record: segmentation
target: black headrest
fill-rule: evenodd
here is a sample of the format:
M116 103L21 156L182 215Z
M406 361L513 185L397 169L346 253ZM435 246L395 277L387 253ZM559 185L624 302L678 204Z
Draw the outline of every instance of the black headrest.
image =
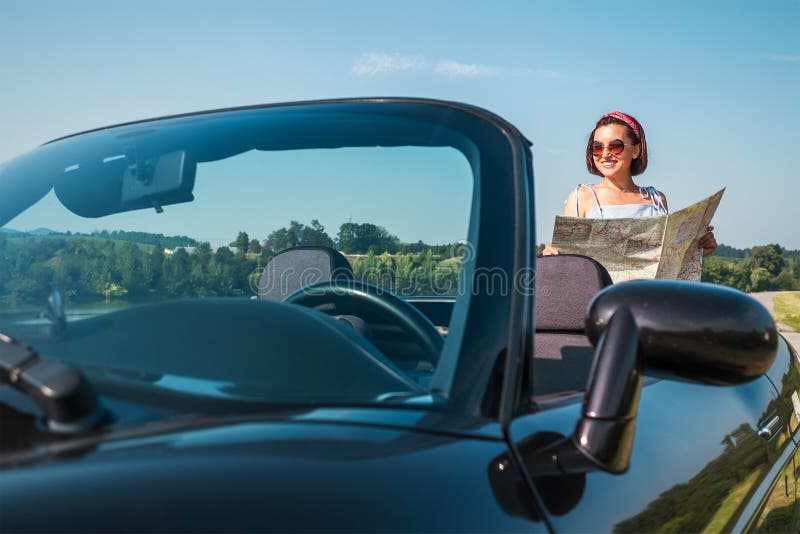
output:
M585 256L564 254L537 258L536 287L536 315L535 330L583 331L585 327L585 315L587 306L592 297L602 289L613 283L606 269L594 259Z
M281 301L296 290L324 280L353 280L353 274L352 267L346 258L336 250L322 246L304 246L291 248L280 252L269 260L262 272L258 284L258 299Z

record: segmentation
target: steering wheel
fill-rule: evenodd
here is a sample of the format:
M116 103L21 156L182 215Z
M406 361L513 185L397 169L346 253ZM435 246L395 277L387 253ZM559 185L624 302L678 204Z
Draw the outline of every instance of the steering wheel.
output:
M315 308L330 314L347 314L369 318L380 317L388 323L398 326L421 350L424 358L435 366L438 362L443 344L443 338L429 319L412 305L384 289L357 280L326 280L304 287L289 295L284 302Z

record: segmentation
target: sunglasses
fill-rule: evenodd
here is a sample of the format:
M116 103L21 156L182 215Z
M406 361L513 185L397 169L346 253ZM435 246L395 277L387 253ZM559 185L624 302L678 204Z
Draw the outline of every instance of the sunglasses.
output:
M603 155L605 149L607 148L609 153L613 155L619 155L623 151L625 146L630 146L630 144L626 144L620 139L616 139L612 141L606 146L595 140L591 145L591 151L592 155L598 157Z

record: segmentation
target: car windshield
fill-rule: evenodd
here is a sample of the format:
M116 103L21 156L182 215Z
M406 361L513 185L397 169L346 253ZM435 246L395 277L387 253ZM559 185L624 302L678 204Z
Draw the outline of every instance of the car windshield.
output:
M429 381L450 332L450 317L459 287L473 203L474 169L480 153L471 141L445 124L395 113L365 112L357 107L301 105L220 111L141 122L93 131L51 142L0 166L0 331L51 358L80 367L94 383L117 382L188 395L282 403L369 403L430 396ZM334 289L306 302L296 295L333 278ZM349 300L335 284L354 285L357 295ZM377 288L365 298L361 282ZM426 320L439 340L426 329Z

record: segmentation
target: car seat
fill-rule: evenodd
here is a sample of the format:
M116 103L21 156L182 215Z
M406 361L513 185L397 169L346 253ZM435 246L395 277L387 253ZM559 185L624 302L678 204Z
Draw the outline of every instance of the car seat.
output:
M534 379L534 396L570 391L584 390L594 357L594 349L585 334L585 317L587 306L595 294L613 283L606 269L594 259L584 256L564 254L537 258L534 350L533 357Z
M331 248L323 246L300 246L283 250L271 258L264 267L258 281L258 300L281 301L296 290L324 280L353 280L353 270L348 260L339 252Z

